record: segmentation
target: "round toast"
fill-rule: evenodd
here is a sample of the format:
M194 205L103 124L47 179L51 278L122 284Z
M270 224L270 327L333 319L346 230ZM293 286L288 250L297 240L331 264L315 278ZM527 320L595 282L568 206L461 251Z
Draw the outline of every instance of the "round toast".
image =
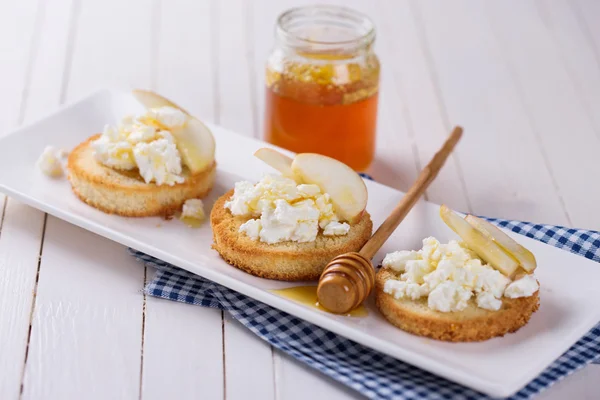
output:
M433 310L428 307L426 297L416 300L406 299L396 299L391 295L383 292L385 280L397 278L393 272L383 268L376 274L376 305L385 318L394 325L410 333L439 340L455 342L470 342L487 340L499 336L514 332L526 324L532 315L539 307L539 290L531 296L513 299L504 297L502 307L497 311L491 311L477 307L475 300L471 299L466 309L458 312L441 312Z
M324 268L332 258L343 253L358 251L370 237L372 232L372 222L369 214L365 211L360 221L352 226L347 235L341 236L325 236L319 233L315 241L302 243L294 242L284 242L273 244L269 244L253 240L245 235L238 232L240 227L249 218L233 216L229 210L224 207L225 202L233 195L233 189L218 199L211 212L210 219L214 240L213 249L219 252L223 259L230 264L250 274L264 278L286 281L318 280Z
M193 174L186 168L182 169L185 182L171 186L147 183L140 177L138 170L126 171L120 171L104 166L95 159L91 143L98 138L99 134L91 137L76 147L69 155L67 167L69 181L76 196L89 205L109 214L115 214L128 217L171 216L180 209L185 201L192 198L201 198L207 195L212 188L215 178L216 165L214 161L209 168L199 173Z

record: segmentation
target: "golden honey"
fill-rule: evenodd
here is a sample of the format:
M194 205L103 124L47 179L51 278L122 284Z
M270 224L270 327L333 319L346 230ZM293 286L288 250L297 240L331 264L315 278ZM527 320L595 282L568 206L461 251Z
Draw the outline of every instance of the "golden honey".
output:
M358 171L365 170L373 160L375 145L380 67L377 57L373 51L374 30L369 20L363 15L348 9L329 6L312 6L293 10L281 16L278 23L279 40L267 63L266 79L265 138L268 142L296 152L315 152L338 159Z
M197 218L184 217L180 217L180 220L187 226L191 228L197 229L201 227L204 222L204 221Z
M330 312L326 309L319 305L317 297L317 286L297 286L291 288L272 290L272 292L281 296L299 303L325 312ZM343 315L351 317L366 317L368 313L367 309L362 305Z

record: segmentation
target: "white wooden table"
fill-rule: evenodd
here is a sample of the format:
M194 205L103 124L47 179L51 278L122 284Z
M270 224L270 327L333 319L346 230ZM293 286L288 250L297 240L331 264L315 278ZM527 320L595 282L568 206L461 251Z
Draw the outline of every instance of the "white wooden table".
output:
M428 192L429 201L449 203L454 208L480 214L595 229L600 227L600 12L600 1L426 1L337 1L368 12L378 26L378 50L383 67L377 158L370 172L381 182L405 191L453 124L463 124L466 135L454 157ZM345 398L357 395L274 350L219 311L144 297L140 292L150 274L129 256L123 247L0 195L0 399L270 399ZM261 136L263 100L263 63L270 49L275 18L283 10L303 2L294 0L228 1L162 0L0 0L0 134L37 118L102 86L149 87L173 99L203 118L248 135ZM600 368L594 364L541 395L540 399L596 399Z

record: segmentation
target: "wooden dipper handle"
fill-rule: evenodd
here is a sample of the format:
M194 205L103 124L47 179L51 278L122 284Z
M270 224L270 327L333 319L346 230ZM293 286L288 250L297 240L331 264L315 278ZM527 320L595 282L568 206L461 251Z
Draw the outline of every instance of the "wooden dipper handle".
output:
M362 303L370 293L374 285L374 269L370 261L409 212L437 175L462 135L462 127L456 126L442 147L420 173L416 181L387 218L362 248L359 253L347 253L334 258L325 268L320 278L317 293L319 303L331 312L343 314L348 312Z
M421 172L415 182L399 203L370 239L360 250L360 254L366 258L371 259L386 241L409 212L428 187L438 174L450 154L461 137L463 131L461 127L455 127L451 134L442 147L434 156Z

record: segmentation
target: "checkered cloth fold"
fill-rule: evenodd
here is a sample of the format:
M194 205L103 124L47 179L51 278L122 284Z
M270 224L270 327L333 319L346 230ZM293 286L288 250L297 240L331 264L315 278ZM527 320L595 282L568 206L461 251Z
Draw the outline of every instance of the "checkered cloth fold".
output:
M464 399L486 399L485 395L455 383L446 380L373 350L215 283L142 253L130 249L131 253L147 266L157 268L157 273L145 289L146 294L187 303L225 310L263 340L300 361L372 399ZM516 232L596 261L600 263L600 232L572 229L562 227L496 219L488 219L493 223ZM541 374L510 399L529 399L569 375L596 360L600 360L600 324L598 324Z

